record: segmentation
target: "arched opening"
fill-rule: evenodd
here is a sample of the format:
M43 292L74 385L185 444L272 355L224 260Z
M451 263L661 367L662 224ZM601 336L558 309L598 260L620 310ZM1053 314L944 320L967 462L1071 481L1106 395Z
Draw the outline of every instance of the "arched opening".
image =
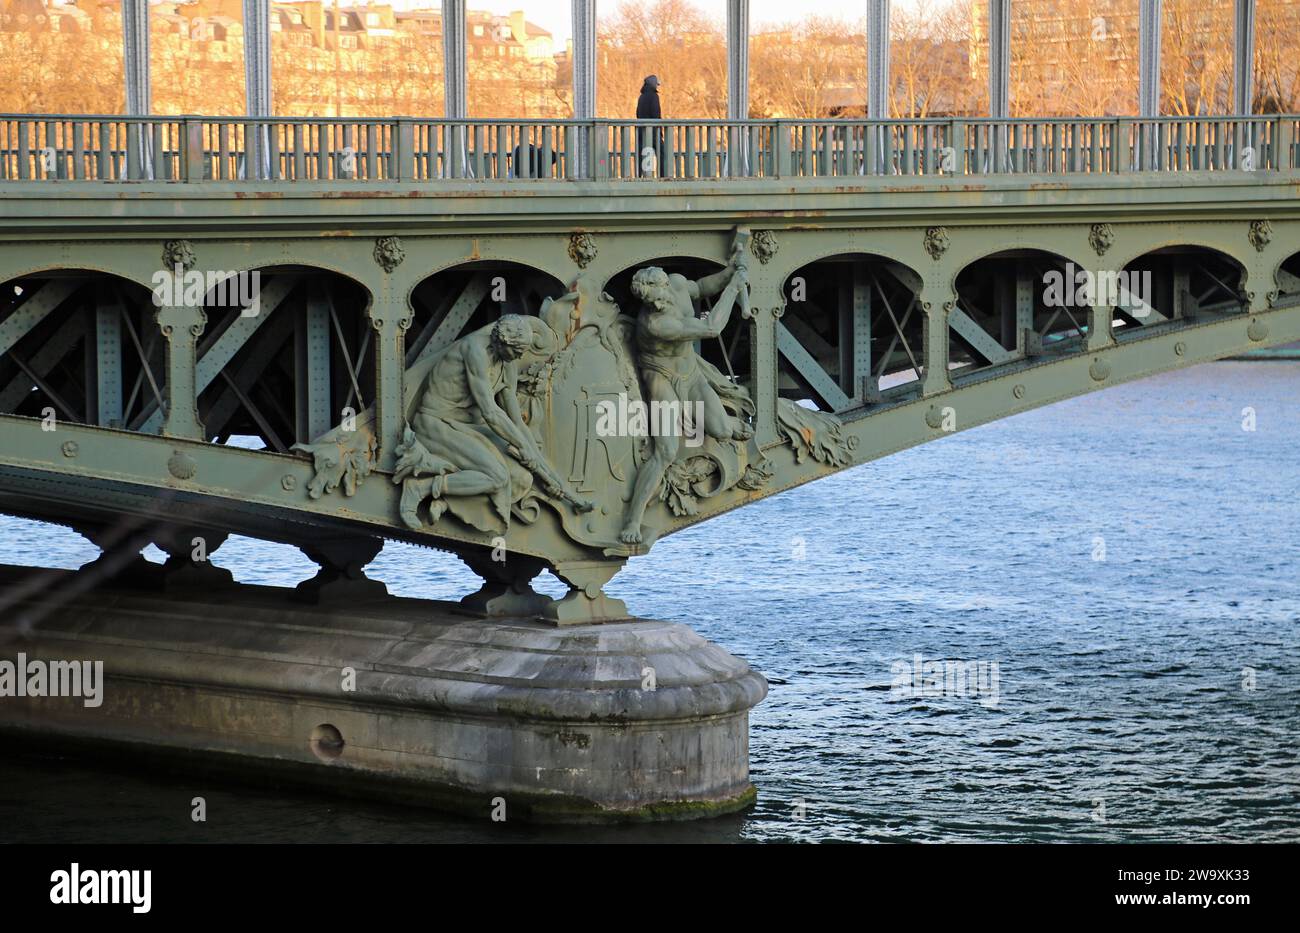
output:
M949 365L955 380L978 371L1028 357L1079 352L1086 336L1091 302L1086 291L1079 287L1083 271L1067 258L1045 250L1018 249L1001 251L971 262L957 274L955 282L956 301L949 315Z
M796 270L784 283L785 312L777 325L779 390L782 397L814 403L821 411L838 411L905 398L918 391L925 364L923 342L924 315L920 305L921 278L914 270L898 262L873 254L844 254L817 260Z
M282 266L237 273L221 280L205 294L206 327L197 347L196 385L199 415L208 439L225 444L286 452L296 443L308 443L373 403L375 371L374 330L367 316L370 294L356 282L340 274L301 266Z
M116 428L136 428L142 411L159 403L165 376L164 343L154 318L155 308L148 288L112 274L83 270L51 270L13 279L0 286L0 413Z
M436 273L420 282L411 293L413 320L406 337L406 364L408 368L420 360L449 345L462 335L487 325L509 313L536 316L546 298L559 298L565 291L564 285L551 275L523 264L505 261L482 261L459 265Z
M641 312L641 301L631 293L631 282L638 270L649 267L659 267L668 275L678 274L697 282L723 270L724 266L715 262L694 257L677 256L647 259L621 271L609 279L604 288L625 315L635 320ZM751 368L749 330L740 313L739 307L734 307L720 339L697 341L695 351L734 382L749 387ZM700 318L712 309L717 296L704 296L694 302L695 315Z
M1274 302L1274 306L1285 307L1300 303L1300 252L1296 252L1281 263L1275 277L1277 288L1277 296Z
M1245 291L1246 270L1237 260L1217 250L1200 246L1174 245L1141 255L1124 266L1118 287L1114 289L1114 332L1121 341L1151 327L1176 326L1247 312L1250 307Z

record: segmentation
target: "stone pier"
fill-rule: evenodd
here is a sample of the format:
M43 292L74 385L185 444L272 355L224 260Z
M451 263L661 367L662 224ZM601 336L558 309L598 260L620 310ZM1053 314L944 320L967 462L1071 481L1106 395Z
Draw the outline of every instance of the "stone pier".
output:
M528 618L476 618L452 603L386 597L305 608L290 589L243 585L182 593L110 587L90 590L56 604L59 594L76 591L76 572L0 568L0 596L8 606L0 638L0 661L103 661L102 695L97 707L76 696L7 696L0 701L0 729L47 742L51 739L224 774L254 783L269 779L430 806L479 818L552 822L595 822L704 817L742 809L756 798L748 776L748 711L766 695L766 681L742 661L678 623L644 620L560 627ZM24 586L34 572L46 575L38 587Z

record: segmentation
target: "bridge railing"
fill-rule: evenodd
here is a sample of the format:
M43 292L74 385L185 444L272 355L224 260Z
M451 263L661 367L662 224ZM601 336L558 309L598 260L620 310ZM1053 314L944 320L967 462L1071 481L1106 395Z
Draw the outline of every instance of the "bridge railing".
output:
M1067 175L1136 172L1292 170L1300 166L1297 115L1243 117L1073 118L862 120L760 120L734 121L353 119L0 115L0 182L34 180L113 181L433 182L449 179L500 180L625 180L1011 174Z

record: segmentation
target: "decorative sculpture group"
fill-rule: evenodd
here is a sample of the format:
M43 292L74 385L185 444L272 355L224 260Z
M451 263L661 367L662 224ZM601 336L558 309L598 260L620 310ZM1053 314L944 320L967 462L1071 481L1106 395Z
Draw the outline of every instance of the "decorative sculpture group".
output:
M553 351L559 341L549 326L540 319L510 314L453 342L435 358L398 453L393 481L402 484L401 516L413 530L435 524L446 511L484 532L500 532L508 529L512 512L531 514L524 505L533 497L534 477L550 497L570 502L579 512L591 512L594 503L575 494L551 466L524 418L519 403L519 361L528 353ZM491 510L487 520L467 497L485 496ZM425 522L418 510L427 500L429 515Z
M750 317L745 246L750 238L739 232L725 269L695 281L652 265L635 271L630 290L641 306L636 318L625 313L583 270L565 295L545 301L536 317L512 314L463 336L408 370L407 423L391 477L401 488L399 515L409 529L437 533L448 520L489 535L507 535L514 521L534 524L548 505L565 535L615 570L628 555L645 552L664 529L666 513L647 513L656 500L673 516L697 515L700 501L732 489L757 490L769 482L775 469L756 444L750 422L756 410L747 390L700 355L696 343L719 338L735 310ZM316 497L341 485L349 496L377 463L372 413L366 412L349 432L340 427L301 449L315 457L316 473L308 492ZM805 455L837 464L847 460L835 419L781 400L777 422L801 461ZM621 421L611 430L610 412L628 409L672 412L672 417ZM579 576L556 570L595 600L604 579L588 585L580 580L612 576L613 570ZM697 318L696 302L715 298L709 313Z

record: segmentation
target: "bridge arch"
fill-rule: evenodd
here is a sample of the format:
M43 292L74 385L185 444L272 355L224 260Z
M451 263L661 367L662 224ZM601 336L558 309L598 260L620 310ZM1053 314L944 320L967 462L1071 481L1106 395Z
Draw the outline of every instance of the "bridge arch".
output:
M0 282L8 282L23 278L72 273L87 275L100 275L116 280L121 280L150 290L154 283L152 276L156 270L151 270L147 273L140 270L138 264L122 265L99 262L47 262L42 261L17 266L9 270L0 262Z
M607 277L601 289L614 300L622 313L634 319L640 314L642 303L631 292L631 280L639 270L648 267L659 267L669 274L680 274L691 280L697 280L727 268L725 264L712 257L700 255L692 251L684 251L671 255L649 255L629 263ZM744 383L749 379L751 371L749 325L742 319L738 307L734 307L721 340L707 340L698 342L696 351L723 374L734 376L737 381ZM696 304L697 316L713 306L715 298L702 298Z
M957 269L952 278L953 304L948 316L948 346L950 377L957 382L972 374L1031 357L1083 352L1089 321L1089 304L1076 299L1074 289L1060 287L1076 272L1093 268L1060 251L1017 244L983 252Z
M1022 236L1003 240L986 241L968 255L952 257L950 284L955 290L958 278L976 264L987 260L1003 258L1017 254L1056 258L1062 262L1071 262L1081 268L1093 268L1100 262L1092 254L1067 248L1055 248L1055 244L1047 244L1026 242Z
M406 330L405 365L407 370L464 334L490 323L506 313L537 315L545 298L559 298L567 288L557 276L536 266L513 260L492 258L452 263L426 275L410 289L407 299L412 312L412 325Z
M1300 250L1284 258L1277 266L1273 272L1274 292L1270 299L1270 303L1275 307L1285 306L1294 303L1300 303Z
M0 413L119 429L136 427L135 418L147 406L158 402L166 371L164 343L153 316L155 309L149 285L100 268L43 266L0 283Z
M821 410L838 412L903 396L918 388L923 361L924 312L921 305L922 275L908 263L889 255L867 250L840 250L822 250L785 274L780 285L784 311L777 324L778 392L782 397L813 401Z
M1184 233L1162 235L1146 243L1113 257L1112 268L1124 268L1145 256L1171 250L1201 251L1207 254L1221 256L1230 260L1248 275L1253 258L1253 251L1247 252L1248 245L1243 228L1241 238L1242 249L1221 239L1212 239L1208 237L1189 236Z
M196 384L199 417L208 440L252 447L259 440L265 449L285 453L296 443L308 443L375 402L376 347L369 312L374 297L367 286L353 277L323 266L280 262L230 271L208 283L202 299L207 320L197 346Z
M725 253L719 254L674 243L674 253L668 254L650 249L641 250L636 253L624 252L601 264L602 274L606 277L601 287L608 293L611 285L618 288L629 282L637 270L651 266L659 266L669 272L678 272L693 277L722 269L726 261ZM626 313L636 314L637 308L633 306L625 306L620 303L620 308ZM607 258L599 257L597 262ZM636 258L627 258L631 254ZM624 293L630 296L624 287Z
M427 261L420 261L429 246L418 241L412 241L407 244L407 257L394 275L401 276L405 271L405 299L408 307L417 310L414 300L417 291L425 292L429 281L444 273L474 268L526 271L532 274L545 276L562 286L573 279L575 273L567 254L562 262L553 263L538 256L529 256L525 250L511 248L511 243L507 240L503 249L500 244L483 243L481 251L472 256L461 255L448 258L444 250L428 257ZM407 272L408 267L414 267L418 272Z
M631 281L638 270L649 267L658 267L670 274L680 274L694 280L721 270L725 267L725 260L688 250L668 255L661 253L650 253L641 258L621 264L621 268L607 275L601 288L614 298L623 312L632 315L639 313L639 302L632 294L630 289Z
M847 231L842 235L813 235L806 239L788 236L780 239L780 251L771 261L765 273L783 284L800 270L819 262L852 255L867 256L904 266L919 274L916 255L896 248L895 244L884 240L873 242L871 237L861 235L858 231ZM751 272L755 265L751 260Z
M1249 263L1213 244L1183 240L1171 240L1132 256L1116 267L1124 276L1121 282L1134 295L1128 299L1121 295L1114 308L1113 332L1117 339L1129 339L1150 328L1182 325L1250 311L1250 302L1246 289L1250 272Z

